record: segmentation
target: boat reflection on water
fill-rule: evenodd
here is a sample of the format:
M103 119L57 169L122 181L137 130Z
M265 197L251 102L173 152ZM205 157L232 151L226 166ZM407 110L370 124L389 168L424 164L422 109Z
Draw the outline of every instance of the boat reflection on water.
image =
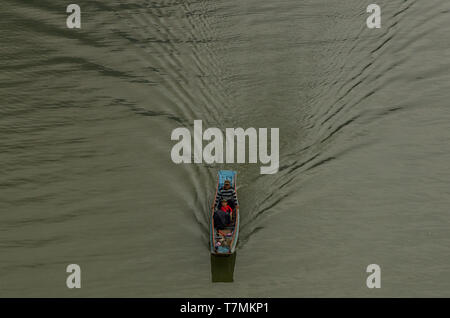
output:
M212 282L233 282L234 271L236 255L236 251L234 254L223 256L225 255L217 255L211 254L211 266Z

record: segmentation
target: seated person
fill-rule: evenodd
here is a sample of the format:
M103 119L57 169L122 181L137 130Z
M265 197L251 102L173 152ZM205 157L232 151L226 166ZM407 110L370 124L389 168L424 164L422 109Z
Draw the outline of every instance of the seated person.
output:
M230 219L232 222L232 218L233 210L228 204L227 200L223 200L222 199L221 204L220 210L225 212L229 214L230 215Z
M226 200L231 208L234 210L234 209L239 207L236 193L235 189L231 187L230 179L229 181L228 179L224 181L224 185L222 189L219 190L217 194L215 204L214 202L213 208L216 207L221 200Z
M221 204L221 208L214 212L214 226L219 229L223 229L224 228L230 224L232 220L232 210L230 206L228 206L228 204L226 200L222 200Z

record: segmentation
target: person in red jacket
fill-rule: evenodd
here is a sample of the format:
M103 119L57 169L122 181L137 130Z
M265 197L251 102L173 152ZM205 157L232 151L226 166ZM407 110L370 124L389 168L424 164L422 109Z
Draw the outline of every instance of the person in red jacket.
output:
M221 205L220 210L225 212L229 213L230 217L230 221L232 221L232 217L233 211L232 209L228 204L227 200L223 199L221 202Z
M224 229L226 227L231 223L232 219L232 210L230 206L228 206L227 200L222 200L221 203L221 207L217 210L214 213L214 227L220 230L220 229Z

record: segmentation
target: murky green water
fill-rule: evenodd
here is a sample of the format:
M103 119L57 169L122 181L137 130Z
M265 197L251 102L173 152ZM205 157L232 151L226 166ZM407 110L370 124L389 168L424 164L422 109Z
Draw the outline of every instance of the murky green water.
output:
M0 296L215 297L231 296L304 297L450 296L450 103L450 1L377 0L382 9L382 29L368 29L365 22L368 2L353 0L247 0L77 1L82 11L82 29L66 29L66 4L56 1L31 1L5 0L0 13ZM206 127L280 127L280 171L273 175L259 175L259 165L175 165L170 159L172 129L183 126L191 127L195 119L201 119ZM209 244L209 209L219 168L238 170L241 213L241 230L233 283L212 283ZM80 264L82 271L82 289L70 290L65 286L67 264ZM382 289L373 290L366 287L366 266L373 263L382 266Z

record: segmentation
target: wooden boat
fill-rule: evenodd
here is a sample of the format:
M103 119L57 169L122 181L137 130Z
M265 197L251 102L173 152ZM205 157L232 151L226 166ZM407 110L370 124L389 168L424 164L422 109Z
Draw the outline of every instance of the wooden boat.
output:
M237 207L233 212L233 219L231 223L222 230L217 229L214 225L214 216L215 208L212 208L210 224L210 245L211 253L217 255L230 255L234 253L238 239L239 229L239 210ZM230 186L236 190L236 184L237 174L235 171L227 170L220 170L218 173L218 178L216 188L216 192L213 203L215 201L219 190L223 187L225 180L230 180Z

